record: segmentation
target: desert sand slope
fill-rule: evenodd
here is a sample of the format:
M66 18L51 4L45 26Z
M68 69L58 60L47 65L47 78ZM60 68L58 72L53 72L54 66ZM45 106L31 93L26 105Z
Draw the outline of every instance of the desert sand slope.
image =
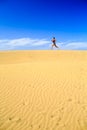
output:
M0 130L87 130L87 51L5 51L1 52L0 53Z

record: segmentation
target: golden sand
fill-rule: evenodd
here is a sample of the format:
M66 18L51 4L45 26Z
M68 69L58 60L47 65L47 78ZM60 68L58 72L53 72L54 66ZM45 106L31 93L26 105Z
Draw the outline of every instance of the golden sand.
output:
M87 51L2 51L4 52L0 52L0 130L87 130Z

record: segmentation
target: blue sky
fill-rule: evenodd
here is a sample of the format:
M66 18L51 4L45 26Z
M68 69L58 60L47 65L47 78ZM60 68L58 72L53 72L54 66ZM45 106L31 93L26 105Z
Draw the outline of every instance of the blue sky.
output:
M54 35L55 36L57 40L57 44L59 45L61 49L78 49L86 50L87 48L87 1L85 0L0 0L0 50L9 50L32 49L49 49L51 44L51 39Z

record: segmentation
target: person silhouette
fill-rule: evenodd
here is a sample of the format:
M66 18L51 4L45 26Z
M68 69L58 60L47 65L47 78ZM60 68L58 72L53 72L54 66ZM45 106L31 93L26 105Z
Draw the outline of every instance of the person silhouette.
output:
M56 45L56 40L54 36L51 41L52 41L52 50L55 45L56 48L60 48Z

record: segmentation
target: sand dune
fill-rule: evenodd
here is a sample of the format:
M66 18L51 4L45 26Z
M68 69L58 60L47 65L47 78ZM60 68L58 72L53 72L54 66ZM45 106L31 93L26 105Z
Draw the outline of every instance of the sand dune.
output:
M0 52L0 130L87 130L87 51L5 51L7 52L4 51Z

